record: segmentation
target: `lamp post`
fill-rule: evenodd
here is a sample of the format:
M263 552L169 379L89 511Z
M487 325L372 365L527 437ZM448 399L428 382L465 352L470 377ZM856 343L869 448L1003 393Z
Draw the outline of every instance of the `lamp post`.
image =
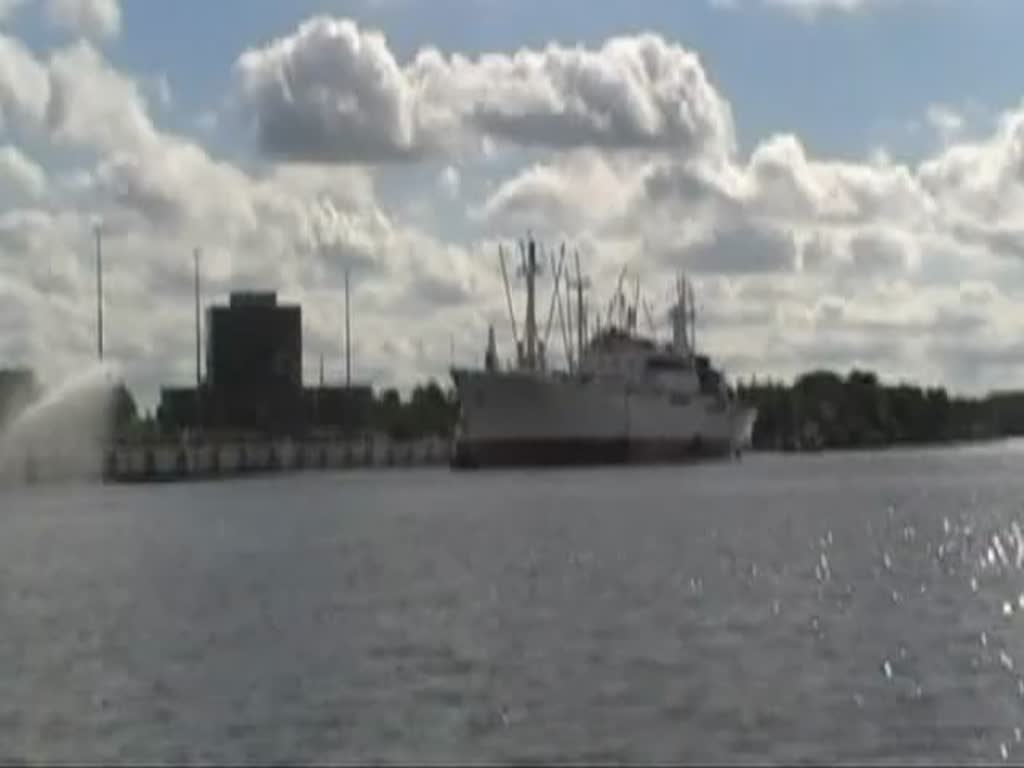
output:
M346 390L351 390L351 342L350 303L350 271L346 267L345 274L345 344L346 366Z
M197 246L193 251L194 267L194 308L195 316L194 321L195 329L195 374L196 396L196 421L197 431L202 430L202 400L201 355L201 320L200 297L200 271L199 267L200 255L200 250Z
M95 236L96 254L96 289L97 311L97 337L98 359L102 364L104 356L103 298L103 272L102 249L102 224L98 222L93 227Z

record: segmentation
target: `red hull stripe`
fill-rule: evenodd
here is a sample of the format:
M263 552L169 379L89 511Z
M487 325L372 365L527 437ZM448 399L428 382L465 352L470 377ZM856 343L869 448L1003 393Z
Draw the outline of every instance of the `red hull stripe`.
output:
M560 439L556 440L463 440L456 444L452 464L458 468L471 468L495 466L567 466L642 463L679 463L727 457L733 453L732 445L728 441L690 440L617 440Z

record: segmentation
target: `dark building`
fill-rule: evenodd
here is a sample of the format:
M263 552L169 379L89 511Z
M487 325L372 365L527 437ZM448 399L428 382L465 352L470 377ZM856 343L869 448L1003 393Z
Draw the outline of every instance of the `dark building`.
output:
M231 295L229 307L210 307L207 312L206 380L203 415L210 427L234 430L242 429L276 433L293 431L301 426L303 417L302 368L302 323L300 306L279 305L275 293L236 293Z
M323 387L304 389L302 381L302 319L300 306L279 304L273 292L232 293L228 306L211 306L206 313L206 376L199 399L194 388L163 388L158 417L163 428L169 432L200 425L204 430L217 432L300 435L319 428L337 431L362 431L369 424L373 399L370 387Z

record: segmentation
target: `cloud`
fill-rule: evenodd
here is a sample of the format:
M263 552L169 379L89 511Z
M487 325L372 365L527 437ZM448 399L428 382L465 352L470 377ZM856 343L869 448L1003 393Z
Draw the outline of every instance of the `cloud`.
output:
M438 179L438 184L443 192L453 199L458 197L461 189L461 176L458 169L451 165L447 165L442 171Z
M270 155L284 159L323 162L351 160L368 161L408 158L420 152L424 145L435 140L421 123L411 86L380 33L362 30L352 21L320 17L304 23L293 36L276 41L266 48L247 51L237 62L242 100L252 113L262 146Z
M960 113L945 105L937 104L929 107L927 111L927 120L945 144L949 144L961 134L965 126L965 119Z
M72 150L73 167L47 172L28 159L16 144L0 150L0 196L14 203L0 215L0 295L7 297L8 333L0 337L0 359L6 364L33 363L50 382L81 369L95 350L91 226L95 216L104 221L108 352L127 367L129 382L148 406L154 404L158 385L189 382L192 249L202 247L205 299L220 299L237 287L267 287L305 304L309 338L339 338L342 306L337 297L346 268L354 271L357 323L368 339L394 333L389 324L406 315L410 328L428 316L434 330L450 328L468 349L476 324L472 317L501 289L496 279L465 246L442 242L394 217L379 204L368 172L334 167L266 166L252 171L216 158L191 139L167 133L155 125L140 81L114 68L90 43L79 42L57 51L45 62L9 40L10 73L30 73L38 88L22 88L25 78L5 78L0 54L0 91L5 117L21 116L34 144ZM418 359L392 359L375 344L361 345L357 365L387 371L388 381L407 385L426 372ZM427 370L443 376L444 359Z
M878 0L762 0L768 4L772 5L804 15L812 16L823 11L834 11L851 12L863 9Z
M568 48L552 44L542 50L521 50L514 54L489 53L473 59L457 54L447 56L434 49L423 49L405 65L398 63L382 33L360 28L350 20L319 17L302 24L293 35L241 55L236 66L240 103L255 126L263 150L275 158L314 162L410 161L487 138L519 146L564 149L586 146L608 149L664 148L684 154L729 153L735 144L731 112L710 82L697 55L652 34L611 39L598 49Z
M683 248L680 253L674 254L673 262L688 269L704 274L737 273L742 274L790 272L797 268L798 246L792 233L780 228L744 223L733 227L714 231L710 237Z
M639 239L637 250L616 253L620 261L639 260L654 281L667 279L672 270L684 269L697 277L712 319L705 339L742 370L798 372L802 367L834 364L843 356L893 372L920 373L957 386L977 387L979 380L949 359L951 348L930 343L940 335L971 345L971 335L981 332L1012 337L1024 328L1010 301L962 312L950 308L961 298L948 292L960 284L1024 286L1024 109L1006 112L993 135L973 142L956 139L916 167L879 156L859 162L813 157L795 135L773 135L757 143L746 158L734 155L723 161L654 152L616 165L612 154L597 152L584 163L567 161L573 152L518 171L493 192L483 209L502 216L520 210L532 218L599 241L632 236ZM842 308L824 325L814 303L823 295L843 296ZM787 355L757 355L753 349L766 350L775 339L792 345ZM746 288L748 295L742 302L719 290L717 281ZM786 285L785 292L749 291L750 285ZM607 178L598 184L593 169L604 167ZM887 336L885 345L870 341L879 332Z
M637 185L641 184L643 167L631 162L621 162L593 150L580 150L560 156L553 161L529 166L501 184L475 213L497 228L525 230L529 228L536 232L552 232L583 229L592 224L606 223L625 213Z
M116 68L90 40L78 40L43 56L0 34L0 199L0 313L9 332L0 337L0 360L35 364L50 381L81 369L95 354L91 223L97 215L104 221L109 352L127 366L129 382L150 406L160 385L191 381L191 253L202 248L204 301L222 300L233 287L270 288L303 305L308 373L324 353L328 378L340 376L344 273L353 274L357 378L374 374L379 385L405 385L426 374L444 377L450 336L461 356L477 355L491 322L508 353L504 291L495 258L498 243L531 230L581 252L583 268L594 281L593 306L602 307L624 263L641 273L659 323L673 272L685 268L697 284L702 346L735 373L789 375L819 365L872 364L884 374L946 380L953 387L989 386L1024 370L1004 355L1024 329L1013 299L1024 285L1024 107L1008 110L990 135L969 139L955 131L919 165L878 157L840 160L812 152L797 133L763 136L742 152L736 147L731 107L694 54L656 35L626 35L589 47L553 43L543 48L467 55L425 49L400 62L382 35L342 20L319 18L237 60L232 96L254 124L262 155L235 163L192 138L164 130L152 82ZM404 213L416 207L428 213L414 220L439 222L431 232ZM977 347L975 370L956 348Z
M49 93L47 69L21 42L11 37L0 34L0 117L4 124L21 124L39 122L42 118L46 109Z
M142 89L137 82L114 69L95 48L85 41L55 53L49 65L49 97L46 108L46 125L56 143L105 151L111 151L134 148L156 141L157 137Z
M0 147L0 189L20 195L34 200L42 197L46 189L47 180L45 171L33 161L24 155L18 148L9 145Z
M114 38L120 34L122 19L119 0L46 0L46 14L53 25L77 35L95 40L104 40Z
M712 5L724 8L734 9L742 6L761 5L777 8L794 14L808 20L813 19L824 12L834 12L851 13L863 10L870 6L882 4L883 0L711 0ZM884 0L890 4L897 0Z

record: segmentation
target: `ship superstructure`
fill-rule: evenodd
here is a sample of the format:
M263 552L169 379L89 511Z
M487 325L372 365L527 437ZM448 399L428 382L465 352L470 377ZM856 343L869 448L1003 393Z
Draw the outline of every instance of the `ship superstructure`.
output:
M670 313L672 340L659 343L649 305L641 301L638 278L630 301L624 288L627 271L623 269L603 321L589 312L585 295L592 286L582 275L577 253L575 278L565 277L567 260L564 246L559 259L549 255L554 281L547 322L542 336L536 319L536 279L541 270L538 243L531 238L520 247L520 275L526 283L526 314L523 338L519 338L504 252L499 251L516 351L515 359L502 368L491 326L482 369L452 369L460 405L453 463L459 467L564 465L579 464L670 462L733 456L748 446L757 412L738 401L708 356L697 353L696 307L691 283L682 274L677 278ZM557 371L548 364L549 343L556 315L565 353L566 368ZM638 331L641 306L651 327L648 336Z

